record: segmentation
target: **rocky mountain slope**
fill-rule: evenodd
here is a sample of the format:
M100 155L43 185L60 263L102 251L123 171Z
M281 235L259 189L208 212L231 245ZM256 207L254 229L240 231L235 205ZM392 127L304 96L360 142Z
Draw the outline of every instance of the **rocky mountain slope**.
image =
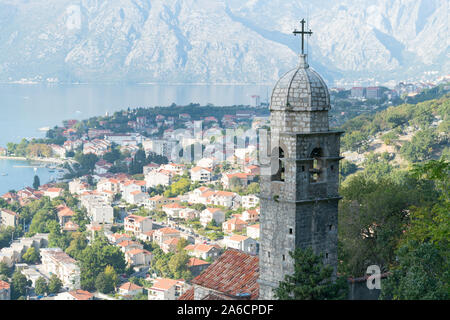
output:
M299 38L292 35L292 30L299 27L298 21L303 17L309 17L309 26L314 33L308 44L311 65L324 76L331 85L335 81L356 81L374 79L384 81L420 77L426 72L449 73L448 18L449 0L328 0L300 1L266 0L118 0L111 1L93 0L0 0L0 82L13 81L23 78L49 79L54 77L63 82L89 82L102 81L182 83L272 83L296 64L300 45Z

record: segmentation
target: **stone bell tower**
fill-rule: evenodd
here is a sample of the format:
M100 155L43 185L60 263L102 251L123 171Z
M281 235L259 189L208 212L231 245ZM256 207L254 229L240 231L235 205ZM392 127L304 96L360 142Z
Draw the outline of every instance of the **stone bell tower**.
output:
M337 240L338 202L341 198L338 193L339 178L340 142L341 131L333 131L329 129L328 112L330 108L330 99L328 89L320 75L309 66L302 50L298 67L286 73L276 84L272 93L270 108L271 115L270 119L271 129L268 150L271 170L262 170L261 178L260 211L261 244L259 256L260 272L260 299L274 299L273 289L278 287L279 281L283 281L286 274L292 274L294 270L293 260L289 253L295 249L311 247L316 254L323 254L324 262L333 266L336 273L337 265Z

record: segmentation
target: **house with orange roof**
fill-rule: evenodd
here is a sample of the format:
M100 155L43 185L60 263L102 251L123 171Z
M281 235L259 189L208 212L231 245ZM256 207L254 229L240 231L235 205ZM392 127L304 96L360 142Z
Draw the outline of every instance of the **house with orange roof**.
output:
M181 204L174 202L176 203L173 203L162 205L162 209L169 217L174 218L179 218L179 214L181 210L185 209L187 207L180 205Z
M251 254L257 254L258 250L258 245L257 241L247 236L241 235L233 235L231 236L226 236L223 241L226 247L229 248L233 248Z
M15 227L18 225L19 219L19 214L15 212L8 209L0 209L0 226L7 227Z
M57 213L59 220L61 226L63 226L68 222L75 216L75 212L70 209L70 208L66 206L62 206L59 208L57 208Z
M153 241L157 243L160 247L162 247L164 242L169 239L178 238L180 238L180 231L177 230L173 228L167 227L163 227L165 228L157 229L153 234Z
M196 181L203 183L206 183L211 181L212 171L213 170L209 168L199 167L201 166L197 166L190 169L191 180L195 182Z
M153 256L151 252L142 248L136 248L128 250L125 253L125 258L127 262L128 266L134 267L135 266L148 266L151 264L152 258Z
M62 231L74 232L78 230L79 229L79 225L73 222L73 221L69 221L65 223L62 229L64 230Z
M126 252L135 249L143 249L143 245L138 242L130 240L125 240L121 242L116 245L121 249L121 251L125 253Z
M161 248L162 249L164 253L175 252L180 239L181 238L169 238L162 243Z
M86 225L86 230L90 232L90 234L88 234L88 236L92 242L95 237L95 232L99 232L104 228L100 225L95 223L91 224Z
M188 262L187 265L187 266L191 273L194 277L198 276L203 270L207 269L210 265L210 263L201 259L195 258L196 257L191 257Z
M210 204L211 202L211 198L217 193L215 192L217 191L208 189L208 190L202 193L197 199L197 201L191 201L194 203L200 203L206 205Z
M7 203L11 204L18 201L18 197L16 193L8 192L1 196L1 198L5 200Z
M132 239L129 235L125 234L121 234L117 233L111 234L111 233L106 235L107 239L113 244L117 244L122 242L125 241L131 241Z
M139 240L151 242L153 242L153 235L155 230L149 230L151 231L143 232L142 232L136 236Z
M152 220L148 217L144 217L136 215L128 215L128 216L124 218L124 228L125 232L131 232L137 235L138 234L152 230L153 226Z
M222 228L223 232L228 233L238 232L241 231L247 227L247 222L237 217L235 217L233 218L228 220L222 223Z
M183 164L169 163L161 166L162 169L172 172L175 175L182 175L186 169L186 165Z
M189 255L197 258L206 260L206 259L210 258L214 259L218 257L220 255L221 251L221 250L220 246L216 245L200 244L191 244L187 246L184 249L188 254Z
M143 287L140 286L130 282L128 282L123 284L118 288L118 292L121 296L128 297L133 297L139 294L142 294L143 292Z
M9 283L5 281L1 280L0 281L0 300L11 300L11 287Z
M167 198L161 195L157 195L147 199L144 203L145 207L150 210L156 210L161 209L162 205L178 202L178 199L174 198Z
M101 192L104 191L109 191L115 193L115 194L120 192L120 186L119 180L112 178L103 178L99 180L97 184L97 191Z
M210 207L203 210L200 214L200 221L203 227L207 227L205 226L212 221L214 221L217 225L221 225L225 220L225 213L223 209Z
M254 176L260 174L260 167L256 165L249 165L245 167L244 170L245 173L248 173Z
M226 173L222 174L221 182L224 188L229 189L233 187L233 184L240 183L238 184L245 187L253 180L255 176L249 173L243 172L237 172L235 173Z
M190 287L182 280L176 280L165 278L158 278L153 281L153 286L148 289L148 300L176 300Z
M135 203L135 201L144 201L147 197L148 199L148 194L144 195L140 193L145 193L146 189L146 185L145 181L134 180L130 180L123 183L122 188L122 198L129 203Z
M28 187L25 188L20 190L16 193L18 198L19 203L23 206L30 202L31 201L35 200L39 200L43 195L43 193L39 193L38 191Z
M47 188L49 189L44 190L44 196L48 196L51 199L55 199L53 198L59 197L63 195L63 191L65 191L61 188L57 188L53 187L51 188Z
M74 300L81 301L94 300L94 295L91 293L87 291L79 289L75 290L59 293L56 297L55 295L55 300Z
M242 214L242 220L243 220L248 223L253 223L259 221L259 208L255 209L249 209L245 210Z

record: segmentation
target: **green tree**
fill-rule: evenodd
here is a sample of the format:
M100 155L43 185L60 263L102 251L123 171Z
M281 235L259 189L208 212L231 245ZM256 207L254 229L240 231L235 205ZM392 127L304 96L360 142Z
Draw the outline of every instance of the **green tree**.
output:
M11 299L16 300L20 297L25 297L27 293L27 288L31 286L31 281L27 280L25 276L19 271L15 271L12 277L11 286Z
M11 275L12 269L9 267L8 266L5 262L0 262L0 275L5 275L6 277L10 277Z
M404 143L400 150L401 155L407 160L413 163L422 161L429 160L433 151L433 149L436 143L436 134L431 130L420 130L415 134L411 140Z
M49 231L49 247L58 247L64 250L69 246L70 240L70 235L69 233L65 233L62 231L58 222L54 220L49 220L51 221L47 221L47 228Z
M30 264L35 264L39 262L40 260L39 252L33 247L31 247L27 249L27 250L23 255L22 257L24 261Z
M356 172L358 168L355 164L351 162L346 160L342 160L340 163L340 173L343 178L348 177L347 176Z
M410 208L409 220L405 226L405 231L399 244L399 248L396 252L396 259L391 266L391 273L382 289L381 299L393 299L397 300L410 299L439 299L448 300L450 296L450 290L449 286L450 280L449 246L450 232L450 214L449 181L450 163L443 159L438 161L434 160L418 165L414 165L412 172L418 178L427 181L432 181L439 195L438 199L422 206Z
M77 153L74 158L81 166L82 168L88 172L93 172L95 165L99 159L96 155L91 153L87 154Z
M96 289L100 292L105 294L113 292L117 284L118 278L117 274L111 266L107 266L104 272L99 273L96 279L95 284Z
M59 292L63 286L63 284L61 280L55 275L53 274L50 278L48 285L48 293L51 294L55 294Z
M120 151L116 148L113 148L112 150L104 155L103 154L103 159L108 162L113 164L116 161L120 159L121 155Z
M322 255L315 255L310 247L304 250L297 248L294 252L290 252L290 256L294 261L294 273L291 275L286 275L284 281L279 282L279 287L274 290L276 298L282 300L328 300L345 299L347 294L347 284L344 277L339 278L335 281L332 280L333 268L329 265L324 265Z
M96 280L99 274L105 271L106 266L111 266L118 274L122 274L126 268L126 261L123 252L118 247L110 245L104 237L99 237L94 240L93 244L85 248L80 256L81 282L81 287L85 290L92 290L96 288Z
M69 246L65 251L68 254L75 259L78 260L82 259L83 250L87 247L87 240L84 234L77 232L72 235L72 239Z
M256 182L253 182L249 184L247 188L247 194L252 194L259 195L260 191L260 184Z
M43 295L49 291L48 285L46 280L42 277L40 277L36 280L35 287L35 293L38 295Z
M430 183L423 183L407 174L397 180L393 175L375 178L366 176L363 172L348 177L341 186L340 193L344 198L339 205L338 231L339 235L339 256L342 261L339 265L339 271L347 273L357 278L364 274L368 265L377 264L385 271L395 259L395 252L398 242L402 235L408 220L408 210L411 206L434 200L435 196Z
M36 175L35 174L33 184L33 188L37 190L39 188L40 184L40 180L38 176Z
M391 274L383 284L380 299L409 300L450 300L450 267L447 251L447 256L435 245L431 243L420 243L416 241L412 241L401 247L397 252L397 265L391 269Z
M191 183L190 179L186 178L180 178L175 182L170 185L169 189L168 189L164 192L164 196L167 197L174 197L185 193L189 191L190 189Z

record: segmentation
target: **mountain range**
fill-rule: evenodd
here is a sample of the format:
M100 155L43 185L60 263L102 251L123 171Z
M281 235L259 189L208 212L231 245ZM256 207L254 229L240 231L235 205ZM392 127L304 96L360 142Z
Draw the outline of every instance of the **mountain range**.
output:
M331 84L398 81L450 74L448 18L449 0L321 0L299 1L271 0L0 0L0 82L10 82L25 79L66 82L188 83L273 83L284 73L296 66L300 49L300 38L293 35L292 30L300 28L299 20L307 17L308 27L314 32L307 42L309 63Z

